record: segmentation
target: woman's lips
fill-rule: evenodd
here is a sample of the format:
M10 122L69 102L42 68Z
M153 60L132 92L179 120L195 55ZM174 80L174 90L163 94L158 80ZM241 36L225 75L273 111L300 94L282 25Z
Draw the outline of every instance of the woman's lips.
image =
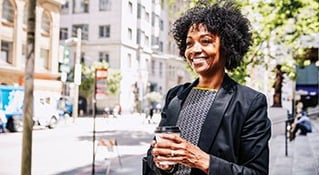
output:
M199 58L194 58L190 60L195 64L203 63L206 62L206 58L201 57Z

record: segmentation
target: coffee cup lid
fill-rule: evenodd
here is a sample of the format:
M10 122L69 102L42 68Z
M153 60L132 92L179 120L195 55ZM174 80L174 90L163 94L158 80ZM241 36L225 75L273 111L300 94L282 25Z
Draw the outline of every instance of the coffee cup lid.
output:
M179 127L175 126L158 126L160 127L156 127L155 132L156 133L173 133L180 132L180 131Z

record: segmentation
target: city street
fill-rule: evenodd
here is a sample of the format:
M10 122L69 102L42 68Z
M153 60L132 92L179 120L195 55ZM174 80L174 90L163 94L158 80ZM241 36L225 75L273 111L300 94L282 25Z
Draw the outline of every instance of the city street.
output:
M33 134L32 169L32 175L74 175L91 174L93 161L93 146L92 142L93 134L93 119L90 117L80 117L74 122L64 123L63 121L54 129L34 129ZM96 141L103 139L117 139L118 147L119 159L116 155L112 161L110 174L114 173L121 174L141 174L141 158L145 153L153 136L152 132L154 131L155 124L149 124L144 120L144 116L133 115L129 116L123 116L116 118L110 118L96 117ZM0 152L1 157L0 160L1 167L0 172L1 175L15 175L20 174L21 162L22 133L6 133L0 135L0 143L1 147ZM100 146L96 154L95 169L95 174L105 174L107 162L103 159L107 156L106 147ZM135 166L127 165L133 163L137 165Z
M88 175L92 174L93 156L93 117L79 117L75 123L61 121L56 129L34 129L33 135L32 172L33 175ZM104 159L109 155L113 155L110 168L110 175L141 175L141 158L145 155L153 136L153 132L160 118L157 113L154 117L154 121L149 124L143 115L135 115L126 115L115 118L105 118L100 116L96 118L96 144L100 139L110 140L117 139L118 146L113 153L107 152L106 147L99 146L94 164L95 175L104 175L109 161ZM6 133L0 135L0 143L2 147L0 151L1 156L0 161L1 166L0 175L15 175L20 174L21 160L22 133ZM273 139L283 135L283 122L286 118L286 111L280 108L270 108L270 115L273 125Z

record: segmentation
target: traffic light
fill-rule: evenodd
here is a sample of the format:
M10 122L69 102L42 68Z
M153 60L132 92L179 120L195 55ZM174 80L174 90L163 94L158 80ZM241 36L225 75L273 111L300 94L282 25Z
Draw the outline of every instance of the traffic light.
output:
M62 53L59 60L59 72L64 72L69 73L70 71L70 49L69 47L61 46L60 49L60 53Z

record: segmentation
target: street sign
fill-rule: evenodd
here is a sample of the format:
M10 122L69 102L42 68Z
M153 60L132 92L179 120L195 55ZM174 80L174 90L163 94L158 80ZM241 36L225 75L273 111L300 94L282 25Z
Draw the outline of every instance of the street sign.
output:
M101 99L107 95L107 69L105 68L100 68L95 70L95 95L96 99Z

